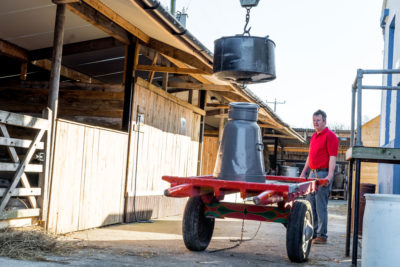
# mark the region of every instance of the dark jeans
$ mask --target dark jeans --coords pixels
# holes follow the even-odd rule
[[[328,199],[332,186],[332,181],[328,187],[323,186],[319,187],[318,191],[311,194],[307,195],[306,199],[311,202],[313,212],[314,224],[314,237],[321,237],[327,239],[328,210],[327,212]],[[324,178],[328,175],[328,171],[318,171],[316,177],[314,172],[310,172],[309,178]]]

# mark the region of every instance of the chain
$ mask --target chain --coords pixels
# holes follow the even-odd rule
[[[251,28],[250,26],[247,30],[247,28],[250,18],[250,13],[251,7],[246,7],[246,22],[244,28],[243,36],[247,34],[249,36],[250,36],[250,32]]]
[[[243,239],[244,229],[244,224],[245,218],[243,218],[242,221],[241,232],[240,239],[231,239],[230,242],[237,242],[236,244],[230,247],[223,248],[214,250],[208,251],[208,253],[213,253],[228,250],[233,249],[240,246],[243,242],[250,241],[254,239],[258,233],[260,229],[261,225],[261,220],[258,227],[258,228],[255,233],[251,238],[247,239]]]

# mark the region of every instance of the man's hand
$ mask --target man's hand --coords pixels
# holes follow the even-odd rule
[[[327,176],[324,178],[329,180],[329,183],[327,183],[322,186],[327,187],[330,185],[330,184],[333,178],[334,177],[332,177],[328,175],[329,176]]]

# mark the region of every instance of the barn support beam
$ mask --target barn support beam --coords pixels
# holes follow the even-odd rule
[[[124,102],[122,122],[122,130],[129,131],[129,125],[131,120],[132,112],[132,108],[134,89],[134,70],[135,70],[134,66],[137,65],[139,54],[140,46],[138,42],[126,46],[125,60],[124,73]]]
[[[65,15],[65,11],[66,9],[65,4],[57,4],[56,19],[54,34],[52,62],[50,80],[50,89],[49,87],[50,92],[48,100],[48,106],[53,112],[55,119],[57,109],[60,77],[61,69],[62,53],[64,33]]]
[[[203,147],[204,132],[205,120],[205,115],[203,115],[201,116],[200,127],[199,146],[198,158],[197,173],[198,176],[201,175]],[[199,108],[205,110],[207,99],[207,92],[206,90],[202,90],[200,91],[199,92]]]
[[[46,151],[47,157],[50,157],[49,164],[49,170],[48,180],[50,187],[49,187],[51,192],[52,178],[52,169],[54,157],[55,139],[55,133],[57,113],[58,103],[59,88],[61,67],[62,55],[63,42],[64,36],[64,29],[66,8],[65,4],[57,4],[53,44],[53,49],[52,64],[49,85],[49,90],[48,105],[49,111],[51,115],[51,124],[50,129],[47,134],[51,137],[46,139],[50,141],[50,145]],[[42,214],[43,218],[41,219],[45,219],[45,223],[44,227],[47,229],[48,214]],[[47,206],[47,202],[42,204]],[[50,198],[48,201],[50,202]]]

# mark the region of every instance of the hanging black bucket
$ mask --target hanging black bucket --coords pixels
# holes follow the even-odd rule
[[[275,58],[274,53],[275,47],[275,43],[267,37],[258,37],[238,35],[239,36],[223,37],[215,41],[214,52],[214,60],[213,69],[214,75],[221,79],[237,83],[244,84],[261,83],[270,81],[276,79],[275,64]]]

